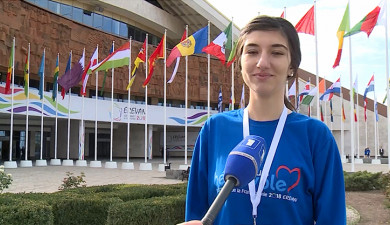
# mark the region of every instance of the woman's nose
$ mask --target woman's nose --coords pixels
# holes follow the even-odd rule
[[[269,66],[270,61],[268,60],[270,60],[268,55],[263,52],[264,53],[259,54],[259,58],[257,63],[256,66],[260,68],[268,68]]]

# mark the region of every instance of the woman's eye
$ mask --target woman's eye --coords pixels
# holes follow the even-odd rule
[[[274,51],[276,52],[271,53],[274,55],[284,55],[284,52]]]
[[[254,55],[252,54],[256,54],[259,52],[255,50],[249,50],[248,49],[247,54]]]

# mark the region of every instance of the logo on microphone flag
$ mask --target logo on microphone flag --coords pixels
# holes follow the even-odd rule
[[[246,185],[255,178],[259,171],[260,166],[263,159],[266,144],[265,140],[261,137],[254,135],[247,135],[229,154],[226,162],[225,171],[225,180],[232,176],[237,181],[236,186],[238,187],[242,187]]]

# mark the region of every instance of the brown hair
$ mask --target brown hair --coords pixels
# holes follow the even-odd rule
[[[284,19],[279,17],[262,16],[258,16],[253,19],[244,27],[242,29],[239,37],[237,43],[236,55],[237,69],[241,72],[241,58],[243,50],[243,45],[245,41],[246,35],[254,31],[278,31],[287,39],[289,47],[291,59],[291,63],[290,66],[293,72],[292,76],[288,75],[287,79],[292,80],[296,79],[298,70],[301,60],[301,56],[300,43],[299,39],[298,34],[294,26],[288,21]],[[295,111],[295,108],[285,95],[284,99],[284,103],[289,110]]]

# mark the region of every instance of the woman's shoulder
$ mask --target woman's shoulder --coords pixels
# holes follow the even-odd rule
[[[243,109],[239,109],[235,110],[227,111],[221,113],[213,114],[208,120],[213,123],[214,122],[220,122],[235,121],[242,122],[243,113]]]
[[[301,126],[305,126],[310,131],[314,131],[318,132],[319,131],[326,132],[330,131],[327,125],[321,121],[315,118],[295,112],[292,112],[288,117],[287,123],[295,124]]]

